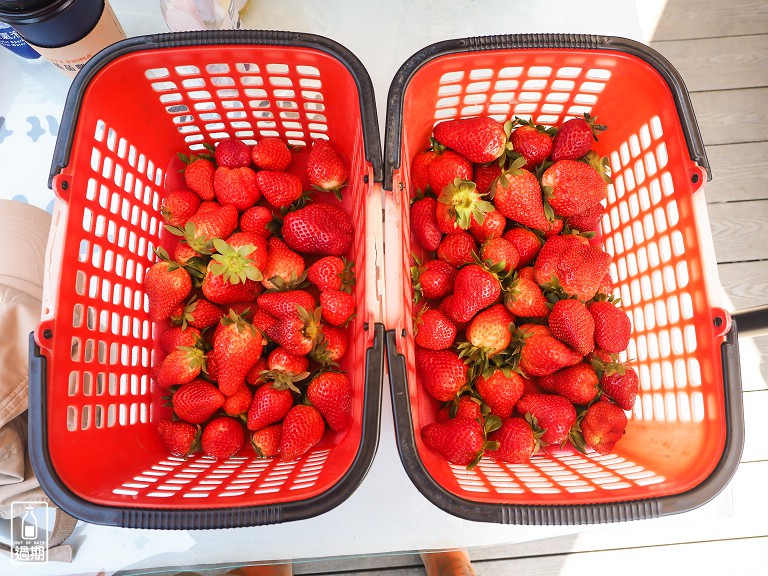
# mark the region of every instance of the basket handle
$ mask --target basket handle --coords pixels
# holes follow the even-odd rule
[[[764,305],[746,309],[731,313],[731,319],[737,321],[739,336],[755,337],[768,335],[768,305]]]

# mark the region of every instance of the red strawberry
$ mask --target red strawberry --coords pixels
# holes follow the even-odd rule
[[[239,224],[242,232],[248,232],[256,234],[262,237],[267,238],[272,235],[272,231],[268,228],[268,224],[273,220],[272,212],[265,206],[258,205],[247,209],[240,217]]]
[[[344,161],[336,151],[331,143],[320,139],[313,141],[307,164],[307,173],[309,181],[312,186],[321,190],[338,192],[345,184],[349,176],[349,171]]]
[[[340,372],[327,371],[321,373],[312,380],[307,389],[307,397],[314,407],[320,412],[329,428],[336,432],[343,432],[350,426],[352,418],[352,386],[346,375]]]
[[[217,143],[214,153],[215,159],[219,167],[233,168],[248,167],[251,162],[251,151],[248,145],[242,141],[234,138],[228,138]]]
[[[282,430],[282,424],[275,424],[256,431],[251,435],[251,444],[258,458],[273,458],[279,455],[280,441]]]
[[[425,193],[429,187],[429,165],[433,159],[438,155],[434,150],[427,150],[416,155],[411,164],[411,186],[412,196],[415,196],[419,193]]]
[[[495,185],[493,191],[493,202],[497,210],[506,217],[518,223],[533,229],[545,231],[551,227],[551,221],[545,211],[540,184],[535,175],[529,171],[519,167],[525,160],[521,158],[513,163],[510,169],[501,176]]]
[[[213,341],[213,347],[216,353],[219,366],[218,382],[220,390],[227,396],[233,396],[245,381],[246,376],[259,359],[263,346],[263,337],[257,329],[232,311],[224,318],[214,332]]]
[[[226,398],[215,385],[201,379],[196,379],[178,388],[172,397],[173,410],[179,419],[195,424],[201,424],[210,418],[217,410],[223,406]]]
[[[237,232],[226,238],[226,243],[231,247],[239,251],[244,248],[251,248],[242,252],[247,252],[246,257],[250,259],[255,267],[259,270],[265,269],[268,259],[267,239],[253,232]]]
[[[507,221],[505,217],[497,210],[486,213],[482,225],[473,219],[470,225],[469,231],[478,243],[483,243],[490,239],[502,237]]]
[[[564,368],[547,376],[543,376],[538,379],[539,386],[543,392],[557,394],[566,398],[573,403],[585,405],[591,403],[600,391],[598,377],[591,365],[585,362]]]
[[[591,245],[578,243],[564,251],[557,265],[556,277],[560,287],[567,295],[572,296],[582,301],[588,301],[595,296],[604,276],[609,270],[611,262],[611,255]]]
[[[444,404],[437,414],[437,422],[444,422],[453,418],[467,418],[477,420],[481,420],[483,416],[481,408],[481,402],[468,394],[464,394],[450,402]]]
[[[162,420],[158,422],[157,427],[161,441],[166,448],[172,455],[185,458],[193,454],[199,449],[200,444],[200,427],[187,422],[179,421]]]
[[[207,266],[206,272],[202,285],[202,291],[206,298],[214,303],[222,305],[253,301],[261,293],[262,287],[260,283],[263,275],[248,256],[256,249],[252,246],[236,248],[219,239],[215,239],[213,243],[217,252]]]
[[[268,259],[266,268],[262,272],[264,280],[262,282],[263,286],[268,289],[273,289],[277,287],[283,289],[298,283],[305,269],[305,262],[303,257],[289,248],[284,242],[276,237],[270,237],[268,240]]]
[[[208,266],[206,275],[203,281],[202,288],[203,293],[206,298],[211,301],[224,306],[235,303],[256,301],[257,296],[262,292],[262,286],[257,282],[247,278],[245,282],[232,283],[226,280],[225,276],[221,274],[216,274],[212,272],[212,267],[216,264],[213,260]]]
[[[517,412],[524,416],[530,413],[539,428],[544,431],[540,438],[542,442],[551,445],[563,445],[568,438],[569,433],[576,421],[577,417],[575,409],[572,403],[564,397],[552,394],[534,393],[524,393],[516,405]]]
[[[535,276],[534,269],[531,265],[526,267],[518,268],[517,273],[520,278],[525,278],[535,282]]]
[[[596,232],[599,228],[603,217],[606,211],[605,207],[602,203],[598,203],[575,215],[567,218],[566,224],[571,228],[583,232]]]
[[[343,328],[324,324],[321,327],[321,335],[311,352],[311,357],[317,362],[326,366],[332,365],[340,360],[346,352],[348,344],[347,330]]]
[[[335,326],[341,326],[346,324],[355,312],[355,301],[353,296],[346,292],[335,290],[326,290],[321,293],[319,298],[322,311],[322,318],[329,324]]]
[[[437,257],[456,267],[475,261],[474,253],[477,248],[474,238],[468,232],[463,231],[453,234],[445,235],[437,249]]]
[[[287,380],[279,379],[273,382],[269,381],[256,389],[247,416],[247,429],[252,430],[258,430],[282,420],[294,405],[294,394],[289,385]]]
[[[443,402],[451,400],[456,396],[460,389],[466,385],[468,368],[455,352],[448,350],[433,351],[417,347],[415,353],[416,371],[421,383],[429,394],[436,399]]]
[[[455,267],[443,260],[436,259],[428,261],[422,265],[417,261],[415,266],[411,267],[412,279],[412,283],[415,294],[414,298],[417,302],[421,299],[434,300],[442,298],[446,296],[452,292],[457,271]]]
[[[207,379],[213,382],[218,382],[218,378],[219,368],[218,362],[216,358],[216,354],[215,350],[209,350],[206,355],[206,359]]]
[[[161,214],[166,224],[179,227],[183,227],[187,220],[198,210],[201,201],[199,196],[194,191],[183,189],[177,191],[171,192],[165,196],[162,202],[161,210]]]
[[[279,371],[286,372],[297,375],[307,372],[309,361],[306,356],[299,356],[292,354],[282,347],[276,347],[269,355],[267,359],[267,369],[271,371]]]
[[[441,350],[449,348],[453,343],[456,337],[457,331],[455,324],[449,319],[441,311],[432,309],[425,309],[418,315],[414,324],[415,340],[416,344],[424,348],[432,350]]]
[[[504,296],[505,307],[515,316],[527,318],[546,317],[549,313],[548,302],[541,289],[536,282],[519,275],[506,289]]]
[[[456,233],[458,229],[467,230],[473,222],[482,224],[487,213],[494,211],[493,205],[482,197],[485,195],[479,193],[474,182],[458,179],[444,187],[439,195],[436,210],[436,219],[438,227],[443,233],[450,234]]]
[[[491,266],[500,265],[504,271],[509,272],[517,267],[519,260],[519,253],[513,244],[502,238],[493,238],[488,240],[481,246],[480,257],[483,262],[490,263]]]
[[[632,410],[634,406],[639,389],[639,378],[637,373],[631,366],[619,365],[616,367],[608,369],[603,367],[604,372],[600,382],[604,395],[612,399],[624,410]]]
[[[290,290],[282,292],[266,292],[258,297],[257,302],[260,309],[275,318],[281,318],[289,316],[296,316],[298,306],[307,310],[315,309],[316,304],[314,296],[303,290]]]
[[[504,125],[491,117],[474,117],[470,118],[454,119],[441,122],[434,126],[433,131],[434,139],[442,145],[458,152],[473,162],[480,163],[490,162],[499,158],[505,152],[507,140]]]
[[[523,325],[518,328],[522,332],[535,330],[524,339],[520,352],[519,361],[519,368],[528,376],[544,376],[555,372],[567,366],[575,365],[582,361],[582,356],[566,345],[549,334],[545,326],[537,327],[533,325]]]
[[[461,268],[457,273],[454,285],[451,316],[461,322],[467,322],[479,311],[491,305],[497,301],[501,292],[500,282],[493,274],[476,264],[471,264]]]
[[[216,199],[221,205],[232,204],[241,212],[253,206],[262,196],[256,183],[256,173],[248,167],[230,168],[219,166],[216,170],[214,177],[214,187]]]
[[[411,230],[419,243],[425,250],[432,252],[436,250],[439,245],[442,238],[442,233],[438,226],[436,218],[436,212],[437,202],[434,198],[428,197],[417,201],[412,204],[410,211]]]
[[[185,301],[192,289],[192,283],[189,273],[182,267],[175,263],[164,261],[160,261],[153,264],[147,271],[143,280],[143,286],[149,302],[149,316],[152,321],[159,322],[168,319],[178,306]]]
[[[517,417],[502,419],[501,427],[488,435],[488,440],[498,442],[499,446],[496,450],[490,450],[486,452],[487,455],[498,460],[514,464],[522,464],[528,462],[533,455],[537,452],[540,446],[539,440],[541,432],[535,432],[525,419]]]
[[[267,170],[262,170],[256,173],[256,183],[260,192],[269,204],[274,208],[279,209],[287,207],[300,198],[303,193],[302,183],[300,178],[291,172],[286,172]]]
[[[217,460],[223,460],[235,455],[242,449],[245,438],[245,433],[242,425],[239,420],[227,416],[214,419],[204,428],[201,439],[202,450],[204,454]]]
[[[552,152],[550,158],[553,162],[565,159],[576,160],[586,155],[592,148],[593,142],[597,140],[597,133],[606,129],[604,125],[595,124],[596,119],[585,113],[583,118],[574,118],[567,121],[562,124],[554,138]]]
[[[184,237],[187,243],[197,252],[203,254],[210,254],[212,250],[212,240],[216,238],[226,238],[231,235],[238,225],[238,209],[233,205],[221,205],[214,203],[209,204],[203,203],[194,216],[189,218],[183,229],[173,232]]]
[[[256,167],[263,170],[283,171],[287,169],[291,162],[292,156],[288,147],[280,138],[274,137],[265,137],[258,141],[251,150],[251,158]]]
[[[453,296],[454,295],[450,294],[441,300],[438,309],[444,313],[457,327],[457,333],[463,332],[468,324],[468,321],[459,321],[453,316],[454,312],[452,304],[453,302]]]
[[[579,238],[573,235],[561,235],[548,238],[541,248],[534,264],[535,279],[539,285],[544,286],[554,282],[557,278],[558,272],[558,265],[564,254],[575,246],[580,244]]]
[[[543,244],[543,242],[540,237],[530,230],[525,228],[517,227],[511,229],[503,234],[503,238],[513,244],[517,250],[519,255],[519,261],[518,266],[523,267],[528,266],[536,257]]]
[[[180,347],[166,356],[159,366],[155,375],[155,379],[159,385],[166,388],[174,385],[185,384],[197,378],[206,366],[205,362],[206,358],[202,350],[195,347]]]
[[[598,294],[602,294],[606,296],[612,296],[614,288],[613,280],[609,271],[603,278],[598,289]]]
[[[476,391],[490,408],[492,413],[502,418],[509,418],[515,406],[523,394],[525,386],[524,382],[520,375],[510,370],[504,370],[496,368],[488,375],[481,375],[476,378],[474,383]]]
[[[173,257],[174,261],[182,265],[186,265],[190,263],[190,259],[202,257],[201,255],[191,247],[184,240],[180,240],[177,244],[174,250]]]
[[[473,176],[472,180],[475,182],[478,192],[482,194],[488,193],[491,189],[493,183],[501,174],[501,168],[497,161],[485,164],[475,164],[473,168]]]
[[[484,428],[477,420],[462,418],[455,418],[442,422],[437,422],[424,426],[421,430],[421,438],[426,446],[436,451],[450,463],[463,466],[472,467],[481,459],[486,443]]]
[[[251,369],[246,377],[246,383],[251,385],[258,386],[267,382],[265,374],[268,370],[267,360],[263,355]]]
[[[576,351],[585,356],[594,349],[594,320],[584,304],[578,300],[572,299],[564,299],[555,303],[548,318],[548,325],[553,336],[567,344]]]
[[[432,191],[436,195],[440,195],[444,187],[454,182],[457,178],[463,180],[471,180],[473,172],[472,163],[471,161],[459,154],[450,150],[445,150],[435,156],[429,164],[427,169],[429,185]]]
[[[339,207],[327,204],[311,204],[303,208],[291,212],[284,217],[282,231],[284,241],[291,249],[304,254],[335,255],[339,256],[348,251],[353,239],[354,227],[350,217],[345,210]]]
[[[517,119],[518,127],[512,131],[510,138],[514,150],[525,158],[526,162],[522,167],[530,170],[534,170],[542,163],[549,158],[553,145],[551,130],[546,128],[531,121]]]
[[[588,309],[595,322],[595,342],[597,346],[610,353],[621,353],[627,349],[631,333],[631,322],[626,312],[622,309],[607,301],[598,301],[589,304]]]
[[[576,160],[560,160],[545,170],[541,179],[541,184],[548,195],[548,201],[555,214],[568,218],[584,212],[607,198],[607,183],[599,173],[590,165]]]
[[[184,180],[187,187],[193,191],[203,200],[213,200],[215,196],[214,187],[214,175],[216,167],[212,161],[202,158],[196,158],[184,168]]]
[[[564,221],[560,218],[556,218],[551,222],[551,226],[549,230],[544,232],[544,239],[557,235],[561,233],[564,227]]]
[[[240,416],[247,413],[251,404],[253,395],[250,389],[244,382],[231,396],[227,397],[222,407],[225,413],[230,416]]]
[[[354,266],[354,262],[335,256],[327,256],[318,260],[307,269],[307,279],[321,292],[329,289],[342,291],[351,293],[351,289],[355,285]]]
[[[280,445],[280,459],[284,462],[295,461],[306,453],[322,439],[325,429],[325,423],[319,411],[313,406],[298,404],[291,409],[283,421]]]
[[[180,326],[173,326],[162,332],[159,338],[159,344],[161,349],[165,354],[169,354],[179,347],[194,347],[201,341],[201,332],[197,328],[191,327],[184,328]]]
[[[310,353],[319,341],[321,336],[320,324],[321,312],[319,308],[310,313],[305,308],[298,308],[298,314],[281,318],[266,330],[266,335],[272,340],[293,354],[302,356]]]
[[[466,329],[466,337],[470,345],[476,349],[482,351],[483,357],[488,358],[492,357],[506,348],[511,342],[510,324],[513,322],[514,318],[502,304],[496,304],[479,312],[472,319]]]
[[[593,449],[600,454],[610,454],[615,444],[623,437],[628,420],[623,410],[617,405],[607,401],[600,401],[590,406],[580,422],[581,433],[587,446]]]
[[[220,307],[205,299],[193,297],[180,312],[179,316],[174,316],[174,320],[181,324],[182,329],[190,327],[203,330],[217,324],[224,315],[224,311]]]

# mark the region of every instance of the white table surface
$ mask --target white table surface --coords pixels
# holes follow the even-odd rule
[[[190,531],[158,531],[121,529],[80,523],[70,542],[77,548],[73,563],[19,566],[0,556],[0,573],[16,576],[90,574],[102,571],[107,576],[119,570],[136,571],[164,567],[251,562],[284,559],[309,559],[461,547],[493,546],[578,532],[586,527],[522,527],[468,522],[452,516],[431,505],[411,484],[397,454],[389,390],[385,381],[379,448],[371,469],[357,491],[336,509],[316,518],[272,526],[222,530]],[[335,0],[252,0],[244,21],[247,28],[277,29],[320,34],[341,43],[358,56],[367,69],[374,83],[382,137],[385,100],[390,81],[401,64],[418,49],[439,40],[476,35],[533,32],[560,32],[606,34],[644,40],[634,1],[554,0],[536,2],[511,0],[478,1],[392,0],[382,2]],[[13,198],[49,209],[53,198],[47,180],[57,130],[70,80],[45,61],[29,63],[4,50],[0,51],[0,198]],[[129,36],[167,31],[156,0],[112,0],[113,8]],[[730,514],[728,491],[695,512],[652,522],[690,522]],[[586,529],[611,529],[597,526]]]

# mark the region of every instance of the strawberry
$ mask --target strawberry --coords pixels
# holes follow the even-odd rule
[[[448,234],[456,233],[457,229],[468,230],[472,222],[483,224],[486,214],[494,210],[493,205],[482,197],[485,196],[477,192],[475,183],[467,180],[462,180],[457,178],[442,189],[437,199],[436,214],[437,225],[442,232]]]
[[[485,194],[491,190],[493,182],[501,175],[501,168],[498,162],[492,162],[485,164],[475,164],[473,167],[473,177],[472,179],[476,185],[478,193]]]
[[[349,176],[349,171],[346,164],[334,148],[332,144],[326,140],[314,140],[312,146],[307,163],[307,174],[310,184],[317,189],[328,192],[333,191],[340,197],[339,191],[345,184]]]
[[[219,366],[215,350],[211,349],[206,353],[206,359],[207,379],[213,382],[218,382]]]
[[[613,280],[609,271],[602,279],[598,288],[598,294],[602,294],[609,297],[613,294],[614,287]]]
[[[584,304],[577,299],[563,299],[555,303],[548,318],[548,324],[552,335],[584,356],[590,353],[594,347],[594,320]]]
[[[504,302],[507,309],[516,316],[527,318],[546,317],[549,313],[548,302],[541,289],[537,283],[520,275],[519,275],[507,286],[504,296]]]
[[[260,310],[277,319],[289,316],[296,316],[298,306],[307,310],[313,310],[316,306],[315,298],[309,293],[303,290],[290,290],[282,292],[266,292],[258,297],[257,302]]]
[[[248,247],[246,257],[252,261],[254,267],[262,271],[266,266],[268,259],[267,239],[253,232],[247,232],[241,231],[233,234],[226,238],[225,242],[231,247],[239,251],[244,248]]]
[[[419,193],[426,193],[429,187],[429,165],[434,158],[438,156],[434,150],[427,150],[416,155],[413,159],[411,165],[411,190],[414,197]]]
[[[319,374],[311,381],[307,389],[307,397],[314,407],[320,412],[329,428],[336,432],[343,432],[350,426],[352,418],[352,386],[346,375],[340,372],[326,371]]]
[[[515,227],[504,233],[502,237],[514,245],[517,250],[519,257],[518,266],[523,267],[527,266],[534,261],[543,244],[542,239],[532,231],[526,228],[519,227]]]
[[[519,354],[519,367],[526,376],[543,376],[554,373],[562,368],[580,363],[583,357],[572,349],[549,334],[546,327],[536,327],[532,325],[523,325],[518,328],[522,334],[533,329],[533,333],[523,337],[523,342]]]
[[[270,352],[267,361],[267,369],[271,371],[279,371],[286,372],[297,375],[307,372],[309,361],[306,356],[299,356],[292,354],[282,347],[277,347]]]
[[[173,320],[181,325],[182,330],[188,327],[195,328],[199,330],[203,330],[217,324],[224,315],[224,311],[220,307],[204,298],[198,298],[193,296],[181,310],[178,316],[174,315]]]
[[[268,240],[268,260],[265,270],[262,271],[264,279],[262,282],[263,286],[268,289],[281,288],[287,288],[295,284],[299,283],[305,268],[305,262],[303,257],[289,248],[284,242],[276,237],[270,237]]]
[[[541,286],[545,286],[551,284],[557,280],[558,270],[558,266],[564,254],[575,246],[581,243],[579,238],[573,235],[562,235],[552,237],[547,239],[541,248],[534,264],[534,270],[536,282]]]
[[[437,249],[437,257],[456,267],[475,261],[474,253],[477,248],[474,238],[468,232],[463,231],[453,234],[445,235]]]
[[[415,302],[422,299],[433,300],[443,298],[452,292],[457,271],[455,267],[443,260],[437,259],[427,261],[422,265],[416,259],[416,265],[411,268],[412,280]]]
[[[172,397],[172,403],[174,412],[179,419],[195,424],[201,424],[210,418],[217,410],[223,406],[226,398],[215,385],[201,379],[196,379],[184,384],[175,391]]]
[[[189,218],[183,229],[170,229],[171,232],[184,238],[189,245],[197,252],[203,254],[210,254],[212,250],[212,240],[216,238],[226,238],[231,235],[238,225],[238,209],[233,205],[207,204],[203,203],[195,214]]]
[[[433,131],[434,139],[441,145],[454,150],[473,162],[478,163],[486,163],[497,159],[505,152],[507,141],[504,125],[491,117],[473,117],[471,118],[454,119],[441,122],[434,126]]]
[[[555,214],[568,218],[584,212],[607,198],[607,183],[599,173],[590,165],[576,160],[560,160],[545,170],[541,178],[541,184],[548,197],[548,201]]]
[[[213,348],[216,352],[219,367],[218,382],[220,390],[228,397],[234,395],[245,381],[246,375],[259,359],[263,347],[262,336],[254,326],[247,322],[233,311],[222,319],[213,336]]]
[[[452,400],[467,383],[468,368],[455,352],[448,350],[433,351],[417,347],[415,354],[416,371],[424,388],[433,398],[443,402]]]
[[[450,150],[444,150],[433,158],[429,163],[427,169],[429,186],[434,194],[439,196],[442,192],[443,188],[454,182],[457,178],[463,180],[471,180],[473,171],[472,164],[468,159],[457,153]]]
[[[634,406],[639,389],[639,378],[635,369],[628,365],[613,363],[596,363],[593,359],[593,366],[597,368],[602,375],[600,382],[604,395],[614,401],[624,410],[632,410]]]
[[[321,326],[321,334],[317,342],[314,346],[310,354],[313,360],[325,366],[332,366],[342,358],[346,352],[348,344],[348,337],[346,329],[325,324]]]
[[[579,243],[564,252],[557,266],[557,278],[560,288],[568,295],[587,302],[595,296],[604,276],[608,273],[611,262],[611,256],[607,253],[596,247]]]
[[[554,236],[559,235],[562,231],[564,227],[565,223],[561,218],[556,217],[551,223],[551,228],[543,233],[545,239]]]
[[[201,254],[196,251],[183,240],[179,241],[174,249],[173,260],[183,266],[189,265],[192,258],[200,258]]]
[[[570,229],[582,232],[595,232],[599,229],[601,221],[606,211],[605,206],[601,203],[597,203],[592,206],[579,213],[566,219],[566,223]]]
[[[458,320],[454,317],[453,302],[453,295],[450,294],[441,300],[438,309],[442,312],[456,325],[457,333],[463,332],[468,324],[469,321],[462,321]]]
[[[522,167],[530,170],[534,170],[546,160],[549,158],[553,146],[552,129],[548,129],[529,120],[524,120],[516,118],[517,126],[512,132],[510,136],[510,140],[514,150],[525,158],[526,162]]]
[[[267,227],[273,219],[271,211],[265,206],[258,205],[247,209],[240,216],[239,225],[241,232],[249,232],[267,238],[272,235],[272,231]]]
[[[551,445],[563,445],[567,440],[571,429],[576,422],[577,416],[574,406],[570,401],[560,395],[539,393],[524,393],[516,405],[516,411],[523,416],[531,415],[539,427],[544,431],[540,438],[542,442]]]
[[[345,210],[339,207],[327,204],[311,204],[305,207],[289,213],[284,217],[282,231],[284,241],[291,249],[304,254],[334,255],[339,256],[348,251],[353,239],[354,227],[350,217]]]
[[[424,426],[421,430],[421,438],[426,446],[436,451],[449,462],[456,465],[466,466],[471,469],[479,462],[486,448],[496,448],[495,444],[491,446],[486,446],[486,434],[483,426],[476,420],[458,417],[444,422],[437,422]]]
[[[288,384],[288,380],[278,378],[277,380],[263,384],[254,393],[247,417],[247,428],[252,431],[261,429],[282,420],[294,405],[294,394],[291,388],[293,384]]]
[[[200,197],[194,192],[190,190],[183,189],[168,193],[162,201],[161,210],[161,214],[166,224],[179,227],[183,227],[187,220],[196,212],[200,205],[201,201]]]
[[[609,454],[615,445],[622,437],[628,422],[627,416],[619,406],[607,401],[601,401],[593,404],[589,407],[580,422],[580,429],[586,446],[601,454]]]
[[[444,422],[453,418],[467,418],[477,420],[481,420],[483,417],[481,405],[481,401],[468,394],[464,394],[443,405],[437,415],[437,422]]]
[[[490,407],[491,413],[503,419],[510,417],[515,406],[523,394],[525,385],[519,374],[508,369],[495,368],[487,375],[483,374],[477,377],[474,382],[475,389],[485,403]]]
[[[253,147],[251,151],[251,159],[258,169],[264,170],[281,171],[285,171],[291,163],[292,157],[291,153],[288,147],[280,138],[274,137],[265,137],[258,141]]]
[[[251,444],[258,458],[273,458],[279,455],[280,439],[282,431],[282,424],[275,424],[253,432],[251,439]]]
[[[457,331],[455,324],[449,319],[441,311],[433,309],[424,309],[418,316],[414,324],[415,341],[417,345],[430,350],[441,350],[449,348],[453,343],[456,337]]]
[[[631,322],[626,312],[609,301],[597,301],[589,304],[588,309],[595,321],[595,345],[610,353],[621,353],[627,349],[631,333]]]
[[[185,301],[192,289],[192,281],[189,274],[184,268],[173,262],[160,261],[155,263],[149,268],[144,276],[143,283],[144,290],[149,302],[149,316],[152,321],[159,322],[168,319],[178,306]]]
[[[194,347],[179,347],[174,351],[167,355],[159,366],[155,375],[155,379],[159,385],[166,388],[175,385],[185,384],[197,378],[206,367],[206,358],[204,352],[198,348]]]
[[[543,392],[557,394],[566,398],[573,403],[585,405],[593,401],[597,396],[600,390],[597,374],[589,363],[582,362],[575,365],[566,367],[551,374],[538,378],[538,384]]]
[[[251,151],[248,145],[242,141],[234,138],[228,138],[217,143],[214,153],[215,160],[219,167],[224,167],[233,169],[243,167],[248,167],[251,162]]]
[[[266,330],[266,335],[277,344],[286,348],[288,352],[301,356],[309,354],[320,339],[322,333],[320,327],[321,310],[319,308],[311,312],[299,306],[296,315],[286,316],[279,319]]]
[[[496,304],[479,312],[472,319],[466,329],[466,339],[471,346],[467,348],[470,359],[473,355],[472,349],[481,351],[484,358],[490,358],[505,349],[511,342],[510,325],[515,319],[502,304]]]
[[[262,292],[262,286],[257,282],[247,278],[245,282],[240,282],[234,283],[227,280],[225,275],[215,273],[211,270],[216,266],[216,261],[212,261],[208,264],[206,275],[203,280],[202,289],[204,296],[209,300],[223,306],[236,303],[256,301],[257,296]]]
[[[539,182],[533,173],[520,167],[526,161],[522,158],[515,160],[509,170],[505,172],[496,183],[493,189],[493,203],[496,209],[506,217],[522,225],[538,230],[547,231],[551,226],[551,219],[546,213]]]
[[[319,411],[313,406],[298,404],[292,408],[283,420],[280,447],[280,459],[284,462],[295,461],[306,453],[322,439],[325,429],[325,423]]]
[[[161,441],[167,450],[174,456],[186,458],[198,451],[200,444],[200,436],[201,432],[200,427],[187,422],[179,421],[162,420],[157,423],[157,427]]]
[[[256,183],[260,192],[268,203],[273,207],[277,209],[286,208],[301,197],[303,193],[301,178],[290,172],[266,170],[262,170],[256,173]]]
[[[262,197],[256,182],[256,173],[251,169],[246,167],[230,168],[219,166],[216,170],[214,177],[214,188],[216,200],[222,205],[233,204],[240,213],[253,206]]]
[[[202,286],[203,293],[208,300],[221,305],[252,301],[260,294],[262,287],[260,283],[263,277],[261,273],[249,256],[256,248],[250,244],[240,248],[236,248],[217,238],[213,242],[216,252],[208,264]]]
[[[196,158],[184,168],[184,180],[187,187],[193,191],[203,200],[213,200],[215,196],[214,185],[214,176],[216,168],[215,164],[210,160],[203,158]]]
[[[455,318],[460,322],[467,322],[479,311],[491,305],[497,301],[501,292],[500,282],[493,274],[477,264],[470,264],[461,268],[457,273],[454,286],[451,317]]]
[[[253,395],[250,389],[244,382],[232,395],[226,398],[222,407],[224,412],[230,416],[238,417],[247,413],[251,404]]]
[[[576,160],[584,156],[591,150],[594,141],[597,141],[597,133],[606,129],[606,126],[595,123],[596,118],[585,113],[583,118],[574,118],[567,121],[562,124],[554,138],[550,158],[553,163],[563,159]]]
[[[202,450],[205,455],[218,460],[223,460],[235,455],[242,449],[245,438],[245,433],[242,424],[236,419],[224,416],[215,419],[208,423],[202,432],[201,441]]]
[[[436,215],[437,201],[433,198],[427,197],[412,203],[410,211],[410,228],[419,244],[428,252],[432,252],[436,250],[439,245],[442,238],[442,234],[437,222]]]
[[[513,464],[522,464],[528,462],[533,455],[539,450],[541,430],[534,431],[531,426],[524,418],[513,417],[502,419],[501,427],[488,435],[488,440],[498,442],[499,446],[496,450],[490,450],[485,453],[494,459]]]
[[[250,370],[246,377],[246,383],[251,385],[258,386],[267,382],[265,375],[268,370],[267,357],[266,359],[263,355]]]
[[[307,280],[315,286],[321,292],[328,289],[335,290],[339,290],[350,293],[355,284],[354,267],[354,262],[335,256],[326,256],[313,263],[307,270]]]
[[[526,267],[522,267],[517,270],[518,277],[527,279],[535,282],[535,276],[534,269],[531,265]]]
[[[346,324],[355,313],[355,301],[353,296],[345,292],[336,290],[326,290],[321,293],[319,299],[322,312],[322,318],[329,324],[335,326],[341,326]]]
[[[199,329],[192,327],[183,328],[182,326],[172,326],[161,333],[158,340],[161,349],[166,355],[177,349],[177,347],[196,347],[201,340],[201,333]]]
[[[509,272],[513,270],[517,267],[519,260],[519,253],[513,244],[502,238],[491,238],[481,246],[480,255],[481,260],[490,266],[499,265],[504,271]]]
[[[494,209],[486,214],[481,225],[474,218],[470,224],[469,231],[478,243],[483,243],[494,238],[498,238],[502,236],[507,223],[506,219],[499,211]]]

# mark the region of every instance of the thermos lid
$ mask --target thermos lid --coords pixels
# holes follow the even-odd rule
[[[10,22],[17,20],[29,21],[34,19],[47,18],[67,8],[78,0],[0,0],[0,17]]]

